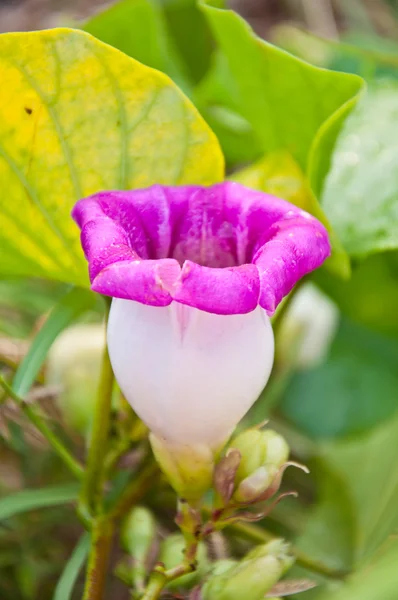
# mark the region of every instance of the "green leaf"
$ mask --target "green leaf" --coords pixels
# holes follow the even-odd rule
[[[358,325],[343,320],[325,363],[310,370],[297,373],[290,382],[281,407],[285,415],[310,436],[316,438],[334,437],[359,432],[372,427],[393,415],[398,409],[397,395],[398,383],[398,341],[372,332]]]
[[[361,435],[353,436],[317,445],[316,469],[312,469],[319,487],[317,502],[309,514],[302,534],[297,541],[299,548],[312,556],[317,557],[333,568],[352,570],[373,557],[396,531],[398,526],[398,448],[396,442],[398,435],[398,415]]]
[[[198,8],[196,0],[123,0],[108,7],[94,16],[85,25],[83,29],[146,65],[157,69],[167,74],[187,93],[192,92],[192,87],[203,78],[209,68],[213,46],[213,42],[210,29],[203,14]]]
[[[314,275],[315,279],[326,293],[336,302],[343,313],[353,320],[382,333],[398,337],[398,253],[398,251],[372,255],[354,267],[351,280],[344,282],[320,270]]]
[[[355,517],[355,557],[357,562],[365,559],[372,555],[398,526],[398,446],[396,442],[398,438],[398,417],[396,416],[363,435],[329,443],[322,446],[321,452],[324,459],[330,467],[341,477],[347,493],[352,501]]]
[[[100,40],[109,44],[142,63],[166,73],[180,86],[184,89],[189,89],[190,85],[186,68],[170,36],[164,11],[160,3],[155,0],[124,0],[114,4],[95,15],[85,24],[84,30],[93,35]]]
[[[315,466],[311,464],[311,470],[319,489],[315,505],[310,510],[302,533],[296,541],[298,548],[307,554],[317,558],[333,569],[353,571],[382,552],[396,532],[398,525],[398,450],[396,442],[398,434],[398,415],[364,434],[321,444],[317,446]],[[388,598],[373,589],[374,596],[368,598]]]
[[[225,55],[220,51],[216,51],[213,56],[209,70],[194,91],[193,97],[195,104],[218,137],[226,159],[227,165],[231,168],[237,165],[248,163],[260,158],[262,154],[262,144],[257,138],[251,124],[242,116],[237,98],[235,82],[230,70]]]
[[[323,178],[329,166],[329,161],[335,139],[346,116],[355,104],[363,83],[359,77],[323,70],[306,63],[256,37],[245,22],[234,12],[216,8],[202,1],[202,7],[219,45],[227,60],[234,83],[241,113],[252,126],[262,146],[263,153],[281,150],[289,152],[311,179],[316,193],[320,190]]]
[[[220,56],[213,67],[222,75],[223,85],[217,83],[219,79],[214,73],[209,75],[210,79],[203,83],[197,94],[201,111],[207,117],[214,103],[223,102],[248,123],[263,156],[276,155],[282,152],[294,162],[308,181],[313,193],[318,197],[322,187],[324,178],[330,166],[330,159],[337,136],[346,117],[355,105],[363,85],[363,80],[357,76],[327,71],[313,66],[256,37],[245,22],[236,14],[231,11],[216,8],[203,1],[201,5],[209,21],[218,44]],[[328,261],[327,268],[345,278],[349,276],[349,261],[335,234],[331,233],[333,254],[332,259]],[[323,221],[327,223],[314,195],[309,202]]]
[[[303,532],[295,542],[296,547],[307,555],[315,558],[325,564],[332,569],[343,571],[350,571],[353,566],[355,554],[355,528],[356,522],[353,503],[342,478],[325,464],[315,464],[315,468],[311,463],[311,472],[318,482],[319,487],[315,504],[310,510],[303,528]]]
[[[197,0],[154,0],[162,6],[170,34],[185,64],[191,80],[195,83],[201,80],[209,68],[214,44],[210,28],[201,10],[199,9]]]
[[[80,288],[72,288],[55,306],[42,327],[34,339],[30,347],[28,352],[16,371],[12,387],[16,394],[23,398],[29,391],[46,359],[48,351],[58,334],[80,316],[93,307],[96,300],[95,295],[87,290]]]
[[[81,536],[79,541],[65,566],[56,586],[53,597],[53,600],[69,600],[72,596],[74,586],[87,557],[90,546],[90,535],[86,533]]]
[[[322,203],[324,209],[350,256],[361,257],[380,251],[398,249],[398,128],[397,124],[398,106],[398,83],[388,82],[371,87],[349,120],[338,142],[333,159],[332,168],[326,180]]]
[[[348,580],[345,585],[341,587],[336,591],[330,593],[322,594],[318,600],[396,600],[397,596],[398,582],[398,571],[397,567],[398,559],[398,540],[392,540],[390,544],[386,546],[383,552],[379,553],[372,564],[367,564]]]
[[[0,522],[18,514],[30,511],[64,504],[75,501],[78,495],[80,487],[79,484],[73,483],[50,486],[46,488],[24,490],[7,496],[0,499]]]
[[[75,200],[100,190],[145,187],[155,183],[172,184],[194,183],[210,184],[223,179],[223,158],[216,138],[195,109],[168,77],[139,63],[81,31],[59,29],[38,32],[4,34],[0,36],[0,77],[3,84],[0,95],[0,176],[2,191],[0,199],[1,233],[0,273],[47,277],[80,285],[88,285],[87,269],[79,241],[78,229],[69,216]]]

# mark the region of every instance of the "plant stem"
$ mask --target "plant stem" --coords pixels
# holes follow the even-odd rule
[[[296,557],[297,564],[313,572],[332,579],[344,579],[350,572],[332,568],[318,560],[310,557],[300,550],[293,548],[293,552]],[[228,528],[241,537],[260,544],[269,542],[276,537],[265,529],[249,523],[237,522],[228,526]]]
[[[149,580],[148,585],[144,593],[139,600],[157,600],[166,584],[182,576],[190,573],[195,570],[194,564],[183,563],[175,567],[166,571],[159,564],[153,571]]]
[[[73,456],[54,432],[39,415],[33,406],[17,395],[3,377],[0,374],[0,384],[8,396],[15,401],[23,412],[32,423],[45,438],[73,475],[79,479],[83,478],[84,470],[82,466]]]
[[[114,378],[107,347],[106,347],[103,355],[100,379],[97,400],[95,408],[93,426],[88,455],[86,473],[84,480],[80,501],[80,509],[82,513],[97,514],[102,501],[101,493],[105,463],[105,456],[107,449],[107,443],[109,428]]]
[[[166,584],[184,575],[195,571],[197,567],[197,562],[196,558],[200,533],[200,515],[184,500],[179,499],[177,516],[175,521],[184,535],[185,541],[184,559],[182,563],[166,571],[161,563],[156,565],[149,579],[147,587],[140,600],[157,600]]]
[[[83,600],[102,600],[107,576],[107,567],[112,543],[114,526],[113,521],[100,518],[94,523],[91,534],[91,547],[87,566],[85,586]]]

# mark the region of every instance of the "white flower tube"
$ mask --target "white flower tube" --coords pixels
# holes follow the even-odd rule
[[[113,299],[108,328],[108,342],[110,357],[116,378],[127,400],[153,433],[170,443],[186,445],[203,444],[214,449],[224,443],[240,420],[255,401],[268,380],[273,363],[274,349],[273,333],[268,316],[260,306],[250,313],[239,315],[216,315],[174,302],[168,307],[152,307],[128,300]]]

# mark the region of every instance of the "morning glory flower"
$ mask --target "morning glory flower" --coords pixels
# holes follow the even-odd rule
[[[94,291],[113,297],[108,326],[108,347],[115,375],[124,394],[135,410],[156,436],[168,443],[189,446],[197,444],[213,449],[221,446],[256,399],[268,380],[274,357],[274,340],[269,318],[279,303],[301,277],[320,266],[330,253],[328,235],[322,224],[309,214],[285,201],[230,181],[209,187],[193,186],[170,187],[159,185],[140,190],[100,192],[77,203],[73,211],[73,217],[81,229],[81,241],[88,262],[91,286]]]

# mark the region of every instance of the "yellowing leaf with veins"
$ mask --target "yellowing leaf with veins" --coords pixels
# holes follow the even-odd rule
[[[41,276],[82,285],[88,285],[86,264],[80,247],[78,229],[70,217],[71,208],[78,199],[104,189],[126,189],[144,187],[157,183],[168,184],[211,184],[223,178],[223,157],[216,138],[193,106],[167,76],[143,65],[81,31],[56,29],[39,32],[2,34],[0,41],[0,274]]]

